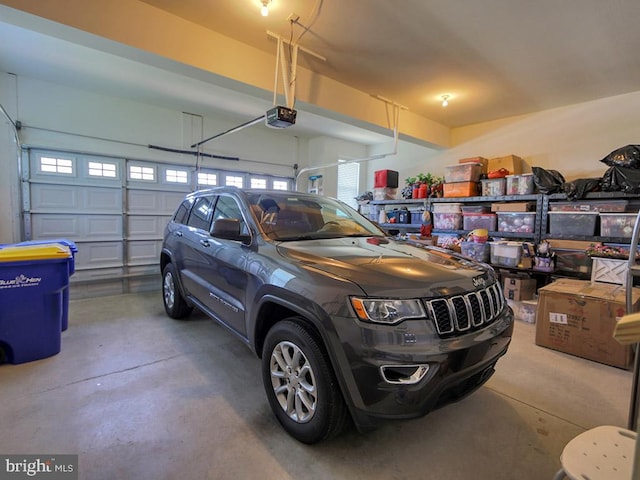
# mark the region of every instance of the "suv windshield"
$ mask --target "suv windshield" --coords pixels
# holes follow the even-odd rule
[[[324,197],[310,196],[288,192],[270,192],[268,193],[250,193],[248,197],[252,213],[255,217],[257,223],[268,238],[279,241],[330,238],[350,236],[384,236],[384,232],[347,205],[335,200]]]

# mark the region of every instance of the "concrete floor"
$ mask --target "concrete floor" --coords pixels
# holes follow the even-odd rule
[[[70,301],[69,329],[63,333],[62,351],[53,357],[21,365],[0,365],[0,454],[79,454],[80,479],[276,479],[448,479],[534,480],[551,479],[560,465],[559,457],[565,443],[584,430],[603,424],[626,426],[632,373],[534,346],[534,325],[517,322],[511,349],[500,362],[493,378],[472,396],[417,420],[390,423],[364,436],[350,429],[339,438],[314,446],[302,445],[283,432],[269,409],[261,381],[259,360],[236,338],[199,313],[187,321],[171,320],[164,313],[159,292]]]

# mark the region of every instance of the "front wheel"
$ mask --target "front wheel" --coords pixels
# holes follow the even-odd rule
[[[343,429],[347,419],[347,410],[334,374],[320,343],[312,329],[303,324],[304,319],[292,318],[277,323],[267,334],[262,359],[262,370],[264,387],[272,410],[283,427],[291,436],[306,444],[313,444],[336,435]]]
[[[193,308],[189,306],[181,294],[177,281],[175,268],[172,263],[168,263],[165,267],[163,271],[162,290],[164,307],[168,316],[175,319],[181,319],[189,316],[193,309]]]

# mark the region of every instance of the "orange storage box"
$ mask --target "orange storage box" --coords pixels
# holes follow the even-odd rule
[[[444,183],[443,193],[444,197],[470,197],[479,195],[478,187],[479,183],[475,182],[456,182],[452,183]]]

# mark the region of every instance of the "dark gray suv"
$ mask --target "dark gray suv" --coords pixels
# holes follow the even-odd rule
[[[273,412],[286,431],[301,442],[314,443],[338,434],[350,416],[360,431],[371,429],[382,419],[403,419],[419,417],[476,389],[492,375],[497,359],[506,353],[513,331],[513,315],[505,300],[493,268],[439,248],[413,245],[388,238],[379,228],[345,204],[327,197],[287,191],[242,190],[225,186],[188,194],[167,226],[161,256],[164,306],[169,317],[184,318],[196,306],[235,334],[261,358],[264,387]]]

